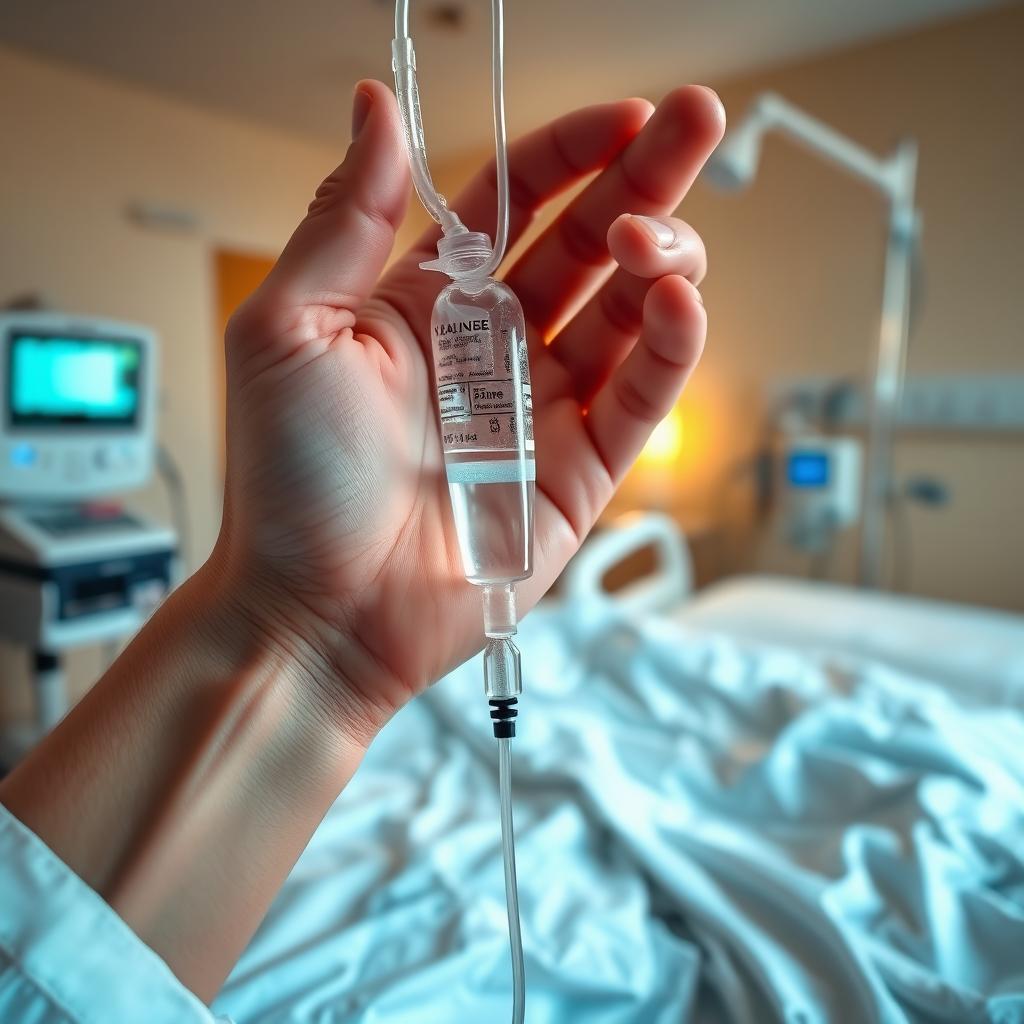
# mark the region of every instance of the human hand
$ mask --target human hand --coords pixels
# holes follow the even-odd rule
[[[327,178],[270,275],[230,322],[226,339],[228,386],[228,453],[224,524],[211,562],[229,579],[245,614],[274,645],[284,648],[304,669],[315,701],[361,742],[366,742],[403,702],[481,647],[480,592],[465,581],[452,521],[431,380],[430,313],[446,277],[420,270],[417,263],[436,254],[435,227],[381,277],[408,202],[409,181],[397,103],[382,83],[367,81],[356,87],[352,144],[343,164]],[[512,243],[547,202],[592,171],[601,172],[504,275],[525,312],[532,374],[537,467],[534,577],[519,587],[524,612],[545,592],[580,544],[657,423],[672,407],[702,351],[707,321],[697,288],[706,268],[703,245],[693,229],[668,215],[677,207],[725,129],[722,105],[710,90],[690,86],[670,93],[656,109],[638,99],[583,108],[522,137],[509,148]],[[479,173],[452,206],[472,230],[493,231],[496,199],[493,164]]]

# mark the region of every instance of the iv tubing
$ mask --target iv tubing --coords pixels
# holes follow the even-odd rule
[[[520,656],[512,638],[516,632],[515,587],[510,584],[483,587],[485,629],[487,640],[484,650],[485,693],[489,701],[493,729],[499,750],[498,774],[502,849],[513,986],[513,1024],[523,1024],[525,1009],[525,972],[517,889],[511,793],[511,762],[510,739],[514,737],[518,698],[522,690]]]
[[[466,233],[466,228],[434,186],[427,162],[416,73],[415,53],[409,31],[409,0],[396,0],[395,17],[395,38],[392,43],[393,66],[396,80],[396,89],[409,151],[413,180],[418,196],[429,214],[440,225],[445,236]],[[507,246],[509,227],[509,188],[503,78],[504,43],[503,22],[503,0],[492,0],[492,101],[496,155],[497,199],[497,223],[491,256],[479,271],[480,276],[487,277],[492,275],[502,260]]]
[[[516,599],[514,583],[484,586],[482,594],[487,645],[484,653],[485,689],[490,705],[494,731],[499,747],[499,790],[502,848],[513,981],[513,1024],[523,1024],[525,1013],[525,974],[517,888],[511,796],[511,765],[510,738],[514,736],[517,698],[522,689],[519,653],[511,639],[516,632]],[[439,224],[445,237],[467,234],[467,229],[434,185],[428,166],[416,72],[415,52],[409,32],[409,0],[396,0],[392,63],[414,187],[426,211]],[[491,0],[492,26],[492,102],[496,156],[497,221],[493,247],[487,260],[473,275],[488,279],[504,258],[509,232],[509,179],[503,84],[503,0]]]
[[[510,740],[506,738],[497,739],[499,750],[499,787],[501,811],[501,829],[507,910],[513,974],[513,1024],[523,1024],[525,1011],[525,974],[518,902],[511,795],[511,763]]]

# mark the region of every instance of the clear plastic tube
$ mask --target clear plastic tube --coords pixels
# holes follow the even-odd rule
[[[525,1012],[525,973],[518,901],[511,794],[511,761],[510,740],[506,738],[497,739],[499,751],[499,793],[501,809],[501,829],[507,910],[513,975],[513,1024],[523,1024]]]
[[[525,1013],[525,972],[519,912],[511,796],[511,741],[521,680],[519,653],[511,639],[516,633],[515,582],[532,574],[534,472],[531,393],[525,350],[525,326],[520,305],[508,287],[490,278],[504,257],[509,235],[509,181],[503,83],[503,0],[492,0],[492,96],[497,178],[497,220],[493,247],[485,258],[490,239],[467,229],[434,186],[427,161],[413,44],[409,34],[409,1],[396,0],[392,62],[414,186],[425,209],[442,228],[437,260],[421,264],[424,269],[446,272],[454,282],[439,294],[432,319],[436,372],[447,471],[458,529],[467,577],[482,586],[485,629],[488,640],[484,655],[485,685],[499,749],[499,786],[502,846],[513,979],[513,1024],[523,1024]],[[455,355],[446,341],[456,334],[461,344]],[[458,350],[463,352],[467,367],[459,366]],[[472,399],[468,388],[475,379],[478,386]],[[479,375],[484,361],[489,364],[484,378]],[[472,401],[481,403],[479,414],[473,412]]]
[[[414,186],[422,204],[432,218],[440,224],[445,235],[462,232],[466,230],[455,213],[448,209],[445,198],[438,192],[432,180],[426,158],[425,140],[422,125],[418,88],[415,70],[415,55],[411,39],[407,37],[393,39],[392,48],[392,60],[395,77],[396,89]]]
[[[507,245],[509,229],[509,180],[503,80],[504,44],[503,19],[503,0],[492,0],[492,105],[496,158],[497,196],[497,219],[492,256],[481,272],[486,276],[492,275],[502,261]]]
[[[466,228],[435,187],[428,167],[416,73],[415,53],[409,33],[409,0],[396,0],[395,37],[392,43],[392,58],[397,94],[410,157],[414,186],[425,209],[441,227],[445,236],[466,232]],[[494,242],[490,257],[480,271],[481,276],[491,276],[502,261],[507,246],[509,227],[509,187],[503,80],[504,41],[502,0],[492,0],[492,105],[496,154],[497,186],[497,219]]]

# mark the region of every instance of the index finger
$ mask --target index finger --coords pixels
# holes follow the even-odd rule
[[[534,213],[546,202],[586,175],[612,161],[641,130],[653,112],[653,105],[648,100],[632,98],[580,108],[554,120],[515,140],[509,147],[510,229],[509,244],[514,244]],[[469,229],[493,233],[497,209],[496,166],[493,158],[476,173],[451,205]],[[433,224],[417,242],[413,250],[434,256],[441,229]]]
[[[635,98],[585,107],[564,115],[514,141],[508,150],[510,202],[509,246],[513,245],[545,203],[590,173],[609,164],[641,130],[654,109],[648,100]],[[440,276],[420,272],[419,262],[435,257],[440,228],[433,224],[397,262],[383,279],[380,293],[404,312],[409,288],[426,283],[433,297],[444,284]],[[497,207],[495,167],[493,159],[478,172],[450,206],[470,230],[494,232]]]

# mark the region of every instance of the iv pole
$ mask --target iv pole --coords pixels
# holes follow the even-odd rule
[[[917,216],[914,207],[914,192],[917,158],[916,142],[904,140],[889,159],[892,177],[881,317],[872,404],[870,412],[865,480],[864,508],[858,557],[858,581],[862,586],[878,588],[881,584],[884,561],[886,519],[893,496],[892,477],[893,437],[901,409],[909,334],[912,268],[917,237]]]
[[[892,494],[892,459],[893,437],[900,412],[908,342],[912,263],[918,236],[919,217],[914,205],[918,145],[911,139],[902,140],[891,154],[881,159],[773,93],[761,94],[740,124],[726,136],[710,160],[705,172],[713,184],[733,191],[752,182],[759,161],[761,138],[769,131],[779,131],[808,150],[875,187],[887,199],[888,227],[880,327],[868,423],[867,449],[857,581],[861,586],[879,588],[884,564],[886,519]]]

